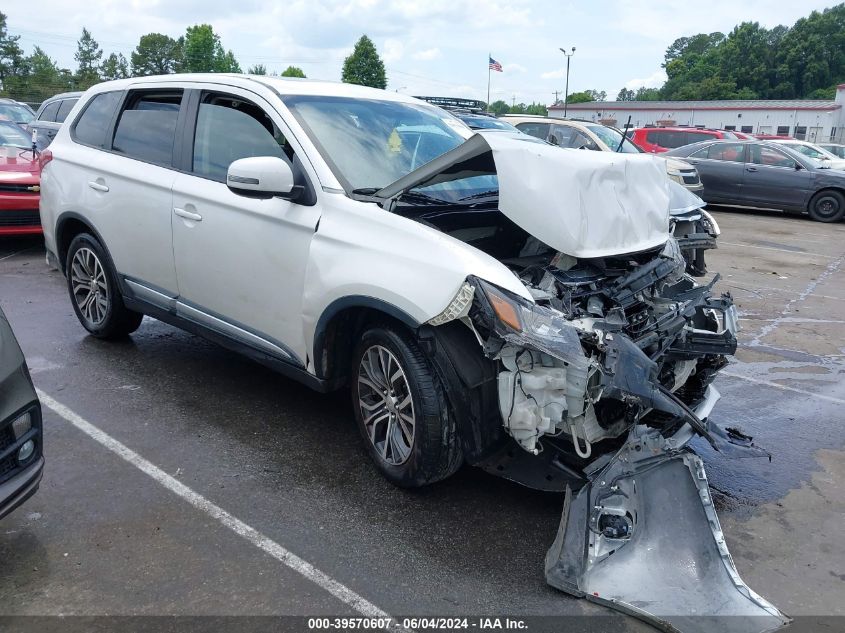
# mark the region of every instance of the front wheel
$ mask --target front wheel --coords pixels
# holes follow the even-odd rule
[[[101,338],[116,338],[125,336],[133,332],[140,326],[143,315],[125,307],[117,285],[116,276],[110,261],[100,243],[91,235],[83,233],[75,237],[69,247],[66,262],[66,270],[68,289],[74,310],[80,322],[93,336]]]
[[[811,218],[817,221],[830,223],[840,221],[845,215],[845,197],[841,192],[830,190],[818,192],[811,200],[809,204],[808,211]]]
[[[351,374],[351,390],[355,416],[369,454],[383,475],[399,487],[419,487],[445,478],[454,473],[462,463],[462,454],[458,440],[455,420],[449,409],[442,384],[428,361],[411,337],[388,327],[375,327],[364,332],[356,349]]]

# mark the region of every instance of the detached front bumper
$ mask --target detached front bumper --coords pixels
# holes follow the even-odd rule
[[[42,478],[44,465],[44,459],[41,455],[34,463],[10,479],[0,484],[0,520],[14,510],[32,496],[38,489]]]

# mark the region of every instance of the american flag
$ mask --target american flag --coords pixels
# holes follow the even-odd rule
[[[489,57],[489,69],[495,71],[499,72],[503,72],[502,65],[491,57]]]

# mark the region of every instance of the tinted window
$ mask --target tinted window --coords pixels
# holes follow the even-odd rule
[[[77,120],[72,132],[73,139],[81,143],[97,147],[103,147],[105,140],[106,131],[118,106],[122,92],[108,92],[96,95],[87,105]]]
[[[129,94],[125,107],[117,124],[112,147],[114,151],[142,161],[167,166],[171,166],[177,119],[183,91],[174,91],[137,92]]]
[[[62,101],[57,114],[55,121],[60,123],[64,122],[67,116],[75,105],[79,99],[66,99]]]
[[[259,156],[292,157],[292,153],[282,134],[269,117],[259,107],[240,99],[218,95],[207,95],[200,104],[194,143],[193,170],[198,175],[225,183],[228,167],[234,161],[242,158]]]
[[[56,101],[46,105],[39,115],[38,120],[50,122],[54,122],[57,113],[60,105],[60,101]]]
[[[778,126],[777,129],[777,135],[781,136],[785,136],[789,135],[789,126]]]
[[[741,132],[749,134],[753,132],[753,126],[742,126],[741,128]]]
[[[685,132],[684,135],[686,140],[686,144],[694,143],[703,141],[711,139],[717,139],[718,137],[715,133],[699,132]],[[735,138],[735,135],[727,133],[724,138]]]
[[[712,144],[708,149],[708,153],[707,158],[717,160],[735,162],[743,162],[744,148],[743,144],[725,143]]]
[[[517,128],[524,133],[546,141],[549,134],[550,127],[550,123],[542,123],[524,122],[516,125]]]
[[[761,165],[795,168],[796,161],[782,152],[773,148],[759,145],[752,145],[750,148],[750,162]]]

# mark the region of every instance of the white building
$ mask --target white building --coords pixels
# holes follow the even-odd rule
[[[655,126],[684,126],[733,130],[749,133],[788,135],[801,139],[820,142],[834,141],[841,142],[845,139],[845,83],[837,87],[835,100],[735,100],[713,101],[652,101],[595,102],[568,104],[567,117],[594,121],[623,128],[629,119],[632,127]],[[563,105],[549,106],[549,116],[563,118]]]

